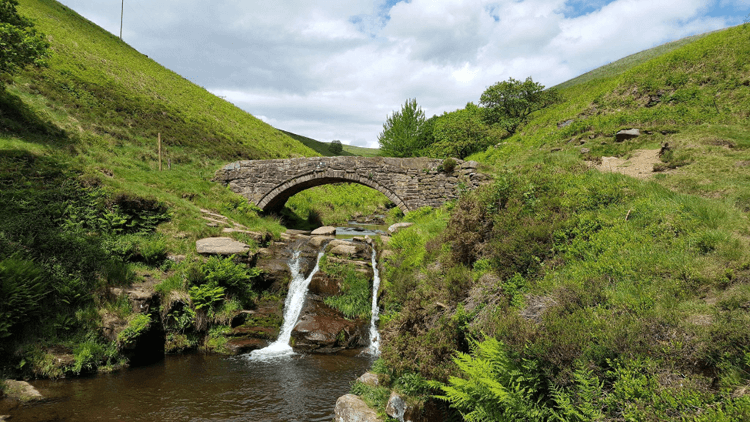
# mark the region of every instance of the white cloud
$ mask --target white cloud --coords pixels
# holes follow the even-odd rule
[[[375,146],[385,117],[409,98],[416,98],[429,116],[462,107],[469,101],[476,102],[485,88],[500,80],[531,76],[548,87],[608,62],[667,41],[727,26],[739,17],[709,17],[707,6],[732,4],[747,8],[750,0],[550,0],[414,0],[396,3],[379,0],[324,1],[288,0],[282,2],[229,0],[214,2],[191,0],[125,0],[125,41],[166,66],[277,127],[327,142],[335,138],[351,144]],[[61,0],[65,4],[114,33],[119,33],[119,0]]]

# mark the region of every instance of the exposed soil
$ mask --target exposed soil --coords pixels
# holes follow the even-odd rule
[[[615,157],[602,157],[601,163],[593,166],[603,172],[615,172],[638,178],[648,178],[654,174],[653,168],[655,164],[660,163],[659,149],[649,150],[641,149],[643,150],[634,150],[631,157],[627,159]]]

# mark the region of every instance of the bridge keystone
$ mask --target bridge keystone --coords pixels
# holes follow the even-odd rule
[[[459,185],[471,191],[488,180],[487,176],[477,171],[478,164],[474,161],[456,160],[456,168],[450,173],[437,171],[443,161],[439,159],[421,158],[359,157],[313,157],[306,158],[239,161],[228,164],[216,172],[213,180],[225,184],[234,192],[242,195],[264,211],[275,211],[281,209],[288,199],[295,194],[315,186],[337,183],[358,183],[380,191],[405,213],[427,206],[438,207],[450,200],[457,198]]]

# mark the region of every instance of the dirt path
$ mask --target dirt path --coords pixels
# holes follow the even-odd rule
[[[648,178],[654,174],[653,169],[654,164],[659,163],[659,149],[649,150],[634,150],[631,157],[627,159],[615,157],[602,157],[601,164],[593,166],[603,172],[615,172],[638,178]]]

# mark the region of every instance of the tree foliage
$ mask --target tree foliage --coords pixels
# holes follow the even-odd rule
[[[529,76],[524,82],[510,78],[506,81],[499,82],[486,89],[480,98],[480,104],[484,109],[484,119],[489,124],[502,126],[510,134],[514,134],[519,127],[525,122],[530,114],[555,102],[559,96],[554,89],[545,90],[543,85],[534,81]]]
[[[44,36],[36,31],[31,21],[19,15],[16,8],[19,3],[15,0],[0,0],[0,73],[12,73],[23,67],[33,64],[38,66],[44,64],[44,60],[48,55],[49,45]]]
[[[483,122],[481,109],[472,103],[468,103],[467,108],[444,114],[434,122],[432,135],[434,143],[428,147],[428,155],[441,158],[453,157],[462,159],[476,152],[482,151],[492,144],[491,129]]]
[[[387,119],[383,126],[383,131],[379,134],[378,139],[382,156],[405,157],[414,156],[424,146],[420,144],[422,129],[425,122],[425,113],[418,105],[415,99],[407,99],[400,111],[393,112]]]
[[[335,154],[339,154],[343,152],[343,146],[340,140],[333,140],[330,144],[328,148],[331,153]]]

